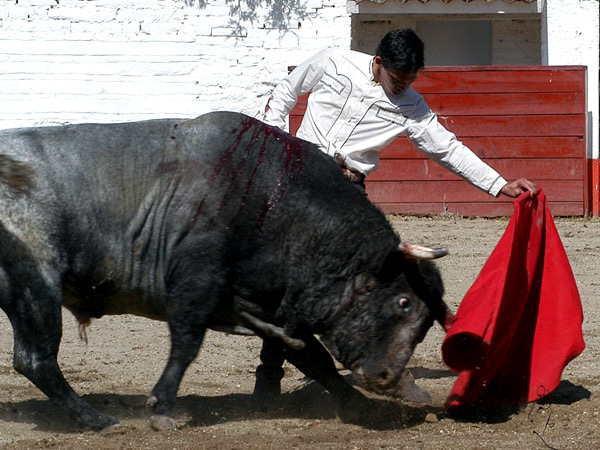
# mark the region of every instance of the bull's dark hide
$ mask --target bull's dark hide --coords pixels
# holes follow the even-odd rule
[[[162,120],[106,125],[91,124],[0,131],[0,304],[12,322],[15,337],[14,366],[83,425],[99,430],[117,421],[96,411],[74,393],[61,374],[56,359],[61,333],[61,304],[73,312],[84,328],[92,319],[107,314],[131,313],[169,322],[172,344],[170,359],[150,398],[155,429],[173,427],[172,410],[177,388],[187,366],[197,354],[207,327],[258,334],[284,347],[289,360],[325,386],[339,401],[348,401],[356,392],[340,378],[329,356],[313,335],[319,335],[332,353],[367,389],[393,395],[408,358],[431,324],[432,313],[443,321],[442,282],[433,264],[406,262],[398,248],[399,240],[382,213],[343,174],[335,162],[312,145],[239,113],[212,113],[193,120]]]

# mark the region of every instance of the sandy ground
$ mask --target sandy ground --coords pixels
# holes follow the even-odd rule
[[[0,317],[0,448],[15,449],[51,448],[64,449],[279,449],[300,448],[323,449],[398,449],[402,448],[455,449],[600,449],[600,283],[597,270],[600,253],[600,221],[576,219],[557,219],[556,223],[571,263],[580,290],[585,316],[583,327],[587,349],[564,370],[562,385],[543,403],[475,412],[459,419],[448,415],[442,406],[457,376],[445,367],[441,359],[442,329],[432,329],[409,363],[419,385],[429,390],[434,398],[431,406],[417,407],[377,398],[369,424],[345,423],[336,416],[334,405],[326,392],[288,365],[283,383],[284,392],[280,399],[268,405],[256,405],[250,398],[260,345],[259,338],[232,336],[209,331],[200,355],[190,367],[181,385],[176,411],[179,429],[171,432],[155,432],[150,429],[145,402],[164,365],[168,349],[168,331],[165,324],[131,316],[101,318],[88,331],[88,345],[79,340],[76,323],[67,311],[64,315],[64,334],[59,358],[64,374],[76,391],[98,408],[119,418],[122,425],[102,432],[81,431],[58,407],[48,400],[27,380],[12,369],[12,331],[4,313]],[[439,261],[446,285],[447,301],[455,310],[507,226],[507,220],[465,219],[457,217],[415,218],[390,217],[403,239],[433,246],[444,245],[450,247],[451,255]]]

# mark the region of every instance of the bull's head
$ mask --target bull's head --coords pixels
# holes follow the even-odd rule
[[[434,263],[428,260],[447,255],[446,249],[431,250],[423,247],[401,244],[398,250],[389,255],[380,267],[371,274],[360,274],[346,289],[343,299],[334,315],[331,331],[324,334],[323,339],[336,358],[352,371],[357,383],[370,390],[385,395],[395,395],[400,387],[399,383],[405,367],[417,344],[422,341],[435,319],[447,328],[452,320],[452,315],[442,299],[444,291],[440,273]]]

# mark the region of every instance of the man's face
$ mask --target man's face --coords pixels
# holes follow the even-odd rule
[[[383,66],[381,56],[375,56],[373,63],[373,70],[374,80],[380,84],[387,95],[392,96],[402,94],[417,78],[420,72],[411,72],[400,70],[387,69]]]

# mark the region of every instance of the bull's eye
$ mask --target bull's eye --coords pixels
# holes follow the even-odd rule
[[[401,297],[398,301],[398,306],[399,304],[400,308],[404,310],[410,307],[411,303],[410,299],[409,299],[406,297]]]

